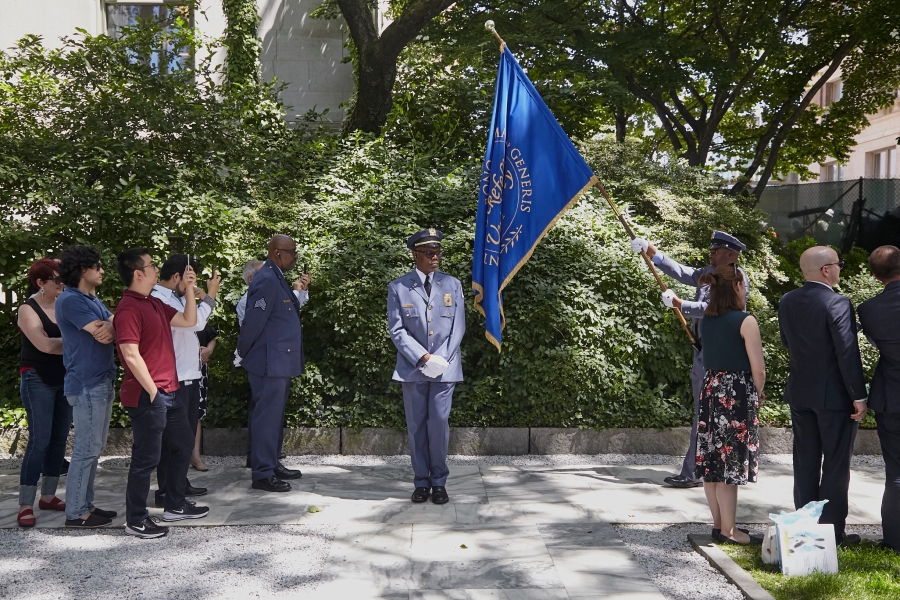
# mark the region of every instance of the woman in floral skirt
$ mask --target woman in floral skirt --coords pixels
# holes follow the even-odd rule
[[[713,518],[713,535],[718,541],[745,545],[750,543],[748,532],[735,528],[738,486],[757,481],[759,433],[758,409],[764,400],[765,368],[759,326],[754,317],[745,312],[745,289],[742,275],[734,264],[719,267],[699,280],[700,285],[709,285],[710,299],[702,321],[702,335],[705,375],[701,391],[698,427],[696,477],[704,480],[704,490]]]

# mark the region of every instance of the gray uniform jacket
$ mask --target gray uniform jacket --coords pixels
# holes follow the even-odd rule
[[[859,305],[857,311],[863,331],[869,340],[879,350],[880,355],[871,384],[869,392],[869,407],[874,411],[880,413],[900,413],[900,281],[894,281],[887,284],[882,292]]]
[[[388,331],[397,350],[396,364],[392,379],[401,382],[462,382],[462,371],[460,357],[460,346],[465,330],[464,299],[460,280],[436,270],[433,275],[431,297],[427,298],[417,271],[413,270],[389,284],[387,304]],[[441,356],[450,363],[448,368],[441,376],[434,378],[427,377],[419,369],[421,357],[429,353]]]
[[[694,268],[677,262],[662,253],[657,253],[651,261],[664,273],[683,284],[692,286],[696,288],[695,296],[693,301],[682,300],[681,311],[684,316],[692,319],[692,329],[696,336],[701,336],[700,323],[709,302],[709,285],[698,286],[698,282],[701,276],[716,270],[710,264],[702,268]],[[738,270],[742,273],[746,292],[745,297],[745,307],[749,296],[749,281],[744,271],[739,266]]]

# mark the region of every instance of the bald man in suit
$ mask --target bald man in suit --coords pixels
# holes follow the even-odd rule
[[[860,542],[859,536],[845,534],[850,476],[850,461],[859,420],[867,413],[866,390],[857,338],[856,319],[851,301],[833,290],[838,283],[843,263],[831,247],[818,246],[806,250],[800,257],[800,267],[806,280],[805,285],[788,293],[781,299],[778,316],[782,343],[789,349],[790,369],[784,397],[790,405],[794,437],[794,502],[797,510],[811,501],[828,500],[819,522],[833,524],[837,542],[846,545]]]

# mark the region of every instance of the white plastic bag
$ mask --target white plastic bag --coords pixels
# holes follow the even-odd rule
[[[762,545],[762,559],[765,564],[778,564],[779,560],[778,545],[776,529],[776,525],[769,525],[766,530]]]
[[[810,503],[797,511],[790,513],[782,511],[780,515],[770,514],[770,518],[775,522],[778,559],[782,573],[786,576],[808,575],[816,571],[824,573],[837,573],[838,569],[834,531],[833,525],[817,523],[827,500]]]

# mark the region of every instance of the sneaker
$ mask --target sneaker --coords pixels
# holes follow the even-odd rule
[[[144,539],[150,539],[166,536],[170,528],[157,525],[158,518],[154,517],[148,517],[138,524],[127,523],[125,526],[125,534]]]
[[[197,506],[196,504],[189,502],[185,502],[184,506],[179,509],[166,510],[163,515],[163,520],[167,522],[189,519],[195,519],[202,518],[208,515],[209,511],[209,508],[204,506]]]
[[[109,518],[103,517],[94,513],[90,513],[87,519],[78,518],[64,521],[67,528],[96,528],[110,525],[113,521]]]

